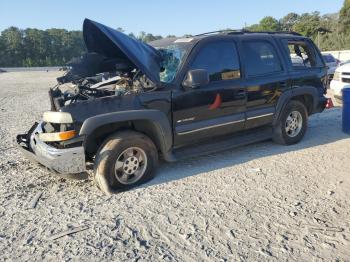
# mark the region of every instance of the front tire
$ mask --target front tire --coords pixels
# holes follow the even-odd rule
[[[158,162],[158,155],[157,150],[153,142],[146,135],[132,131],[122,131],[110,137],[102,144],[97,153],[95,159],[94,172],[95,174],[94,179],[98,187],[106,194],[110,194],[119,190],[128,189],[143,183],[153,178]]]
[[[305,134],[307,129],[308,117],[308,113],[306,108],[304,104],[299,101],[295,100],[291,100],[285,107],[274,129],[273,134],[273,140],[277,143],[287,145],[292,145],[297,143],[301,141]]]

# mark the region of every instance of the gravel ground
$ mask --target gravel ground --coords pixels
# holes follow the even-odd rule
[[[68,260],[97,261],[111,259],[121,261],[125,260],[206,261],[290,261],[350,261],[350,189],[349,162],[350,137],[341,132],[341,108],[336,108],[310,118],[309,129],[305,138],[300,144],[288,147],[266,142],[172,164],[162,163],[156,178],[148,183],[133,190],[107,197],[98,190],[90,179],[70,179],[52,174],[25,159],[15,147],[14,137],[18,133],[27,131],[34,121],[40,119],[43,111],[50,109],[46,90],[54,84],[59,72],[23,72],[0,74],[0,241],[1,260],[21,261],[26,260]],[[61,238],[57,235],[73,229],[84,230]],[[33,202],[41,194],[36,206],[32,208]]]

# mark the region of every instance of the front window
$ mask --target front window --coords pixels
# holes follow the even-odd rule
[[[160,52],[162,57],[161,68],[160,77],[160,81],[163,82],[168,83],[172,82],[176,75],[185,56],[186,52],[187,49],[182,46],[174,44],[164,47],[157,48]]]
[[[208,71],[210,80],[212,82],[225,80],[229,80],[238,79],[241,77],[240,70],[240,66],[238,54],[236,46],[234,42],[228,41],[220,41],[209,43],[201,48],[191,66],[191,69],[204,69]]]

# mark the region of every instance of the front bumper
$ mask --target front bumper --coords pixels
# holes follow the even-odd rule
[[[85,153],[83,146],[62,149],[58,149],[47,144],[43,142],[38,139],[38,134],[43,132],[42,127],[42,123],[36,123],[30,130],[27,134],[19,135],[17,137],[17,142],[20,149],[27,158],[31,160],[39,163],[46,167],[50,170],[60,174],[74,174],[84,172],[86,171]]]

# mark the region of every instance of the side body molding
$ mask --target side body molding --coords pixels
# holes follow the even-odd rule
[[[89,140],[89,135],[93,134],[96,129],[105,125],[121,122],[134,121],[145,121],[151,124],[156,132],[156,139],[159,140],[154,142],[158,143],[162,152],[165,153],[171,150],[173,140],[172,135],[172,129],[169,121],[166,115],[162,112],[158,110],[150,110],[147,109],[143,110],[137,110],[123,111],[104,114],[91,117],[85,120],[81,128],[79,135],[85,135]]]
[[[313,112],[316,108],[318,103],[319,97],[318,90],[314,87],[310,86],[306,86],[300,87],[299,86],[288,90],[283,93],[279,99],[277,104],[276,107],[276,113],[274,117],[273,124],[276,124],[285,105],[294,97],[302,95],[311,95],[313,98]]]

